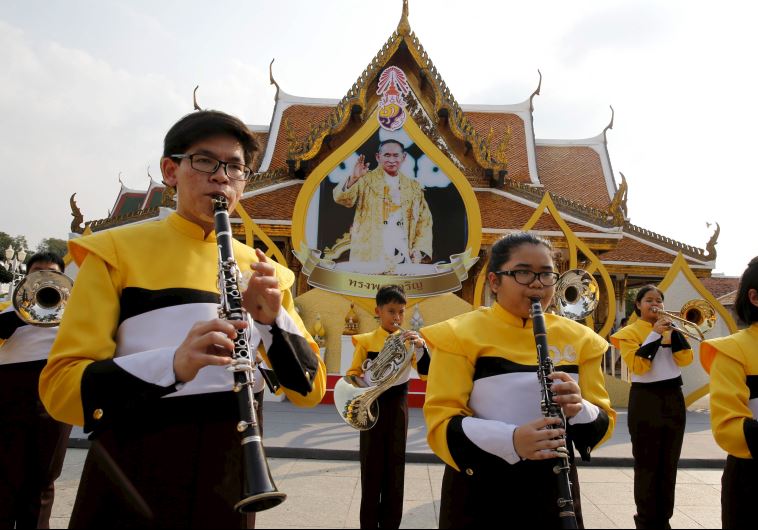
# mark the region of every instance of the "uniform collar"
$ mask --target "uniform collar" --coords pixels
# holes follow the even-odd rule
[[[186,219],[177,213],[174,212],[167,217],[167,224],[175,230],[188,237],[199,241],[214,242],[216,241],[215,231],[213,231],[206,237],[205,237],[203,228],[196,224]]]
[[[500,320],[509,325],[520,328],[532,328],[532,319],[523,319],[511,313],[502,307],[499,303],[495,302],[492,307],[493,309],[493,314]]]

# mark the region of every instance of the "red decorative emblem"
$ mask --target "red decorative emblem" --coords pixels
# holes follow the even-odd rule
[[[390,66],[384,70],[380,76],[377,90],[377,94],[381,96],[379,103],[378,118],[381,127],[388,130],[393,131],[400,129],[405,122],[407,115],[405,110],[406,102],[404,98],[410,91],[410,87],[405,73],[399,68],[395,66]]]

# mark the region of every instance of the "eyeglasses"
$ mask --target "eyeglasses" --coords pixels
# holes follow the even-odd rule
[[[184,159],[189,159],[192,168],[198,171],[209,174],[213,174],[218,170],[219,166],[223,166],[225,175],[230,179],[247,181],[252,173],[251,168],[243,164],[235,162],[224,162],[204,154],[199,154],[177,154],[171,155],[171,158]]]
[[[554,272],[534,272],[530,270],[520,269],[519,270],[503,271],[494,272],[495,275],[502,276],[510,276],[518,283],[522,285],[529,285],[534,282],[537,277],[543,286],[552,286],[556,284],[561,274]]]

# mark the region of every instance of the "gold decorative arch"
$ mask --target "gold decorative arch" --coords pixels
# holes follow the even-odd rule
[[[272,258],[278,263],[286,267],[288,266],[286,259],[274,242],[270,238],[251,218],[239,202],[234,209],[242,219],[245,230],[245,244],[252,247],[256,236],[265,244],[266,249],[265,254],[267,258]]]
[[[549,193],[545,193],[542,200],[521,230],[526,231],[532,230],[546,210],[558,224],[566,239],[568,247],[569,269],[577,268],[578,258],[579,250],[589,259],[589,266],[585,269],[591,274],[599,274],[609,296],[607,317],[603,326],[597,333],[604,337],[610,332],[615,321],[616,305],[616,296],[611,278],[601,261],[582,240],[577,237],[560,214],[551,198]],[[487,263],[477,278],[474,296],[474,302],[483,303],[487,274]],[[587,318],[588,326],[593,327],[592,318]]]
[[[722,305],[717,300],[705,287],[692,271],[682,253],[680,252],[677,256],[671,267],[662,281],[658,284],[658,288],[665,293],[672,285],[680,273],[682,274],[696,292],[714,308],[717,313],[723,320],[730,334],[738,331],[737,325],[729,311]],[[709,384],[707,383],[685,395],[685,405],[689,406],[696,401],[709,393]],[[699,352],[699,345],[696,349],[696,357],[693,362],[699,364],[698,356]]]

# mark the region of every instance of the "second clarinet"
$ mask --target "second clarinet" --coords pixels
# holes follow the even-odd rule
[[[538,357],[538,368],[537,373],[540,384],[541,394],[541,407],[543,415],[550,418],[559,417],[562,424],[546,426],[547,429],[565,428],[567,423],[562,409],[557,403],[553,402],[552,381],[548,376],[554,371],[554,365],[549,353],[544,313],[539,298],[532,298],[531,310],[533,323],[533,329]],[[569,474],[570,466],[568,449],[564,446],[554,450],[560,454],[553,469],[558,481],[558,495],[557,503],[561,525],[565,529],[577,529],[578,525],[576,518]],[[560,437],[565,441],[565,435]]]
[[[279,492],[273,482],[264,451],[260,427],[256,413],[253,389],[257,365],[255,352],[251,350],[246,330],[238,330],[234,342],[231,370],[233,371],[234,383],[233,389],[237,393],[240,419],[236,427],[240,434],[243,453],[244,489],[241,500],[234,506],[241,513],[257,512],[277,506],[286,499],[286,494]],[[228,320],[247,320],[243,306],[240,285],[240,272],[233,253],[232,235],[228,211],[228,201],[226,197],[219,195],[213,198],[216,237],[219,254],[219,284],[220,298],[219,317]]]

